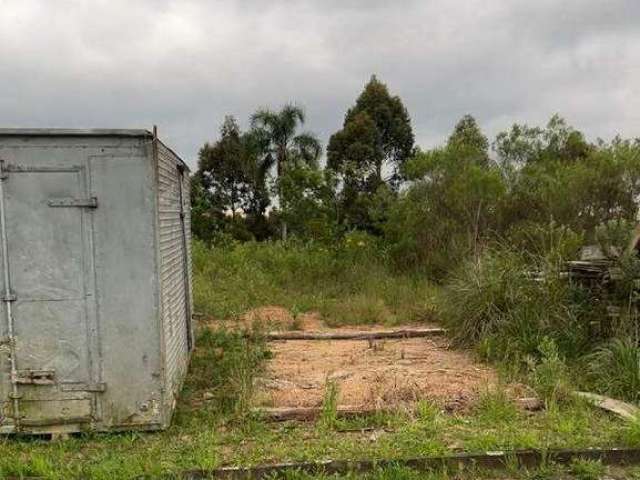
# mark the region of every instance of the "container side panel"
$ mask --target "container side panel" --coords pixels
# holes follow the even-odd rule
[[[190,234],[187,227],[189,223],[186,211],[181,208],[181,196],[188,201],[189,195],[188,189],[184,191],[178,165],[179,159],[160,142],[158,150],[158,216],[162,310],[165,346],[165,370],[168,406],[170,409],[179,392],[188,366],[189,354],[189,333],[191,329],[190,300],[190,282],[186,280],[189,269],[188,248]],[[185,218],[180,216],[184,210]]]
[[[94,220],[99,313],[103,378],[107,386],[102,403],[103,417],[107,426],[128,427],[147,426],[161,422],[162,367],[157,333],[159,313],[157,295],[159,289],[155,266],[155,255],[153,167],[150,154],[133,159],[128,157],[92,158],[91,163],[91,178],[92,188],[99,201]]]

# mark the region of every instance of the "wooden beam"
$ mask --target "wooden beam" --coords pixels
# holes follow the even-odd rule
[[[597,407],[614,414],[626,420],[640,420],[640,407],[608,397],[592,393],[576,391],[572,394],[577,397],[586,399],[592,403]]]
[[[374,331],[339,331],[319,332],[297,331],[273,331],[265,334],[265,338],[270,341],[279,340],[362,340],[395,339],[426,337],[441,336],[446,334],[446,329],[440,328],[418,328],[416,329],[384,330]]]

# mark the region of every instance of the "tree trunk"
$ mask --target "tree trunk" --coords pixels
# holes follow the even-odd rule
[[[284,151],[281,151],[279,155],[281,157],[277,161],[277,174],[279,181],[284,171],[284,166],[286,155]],[[284,243],[287,239],[288,234],[287,229],[287,225],[285,221],[281,219],[281,239]],[[280,188],[278,188],[278,194],[281,212],[283,211],[284,201],[282,197],[282,193]]]

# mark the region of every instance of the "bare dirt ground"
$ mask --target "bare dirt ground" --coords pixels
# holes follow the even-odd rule
[[[273,341],[268,345],[274,357],[267,362],[266,371],[256,382],[255,404],[259,407],[317,407],[322,404],[328,382],[334,382],[338,388],[338,405],[368,408],[386,408],[412,405],[421,400],[434,402],[449,410],[461,410],[471,404],[481,392],[497,383],[497,375],[492,369],[475,361],[468,352],[451,349],[445,337],[369,341],[365,340],[299,340]],[[304,314],[295,319],[287,310],[279,307],[265,307],[249,312],[239,320],[245,326],[258,322],[272,330],[335,331],[353,331],[386,330],[384,326],[374,325],[327,328],[318,314]],[[421,323],[420,327],[429,327]]]

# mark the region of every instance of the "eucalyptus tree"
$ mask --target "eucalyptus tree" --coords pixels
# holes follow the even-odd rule
[[[365,229],[376,232],[371,212],[379,207],[377,199],[380,193],[384,199],[396,193],[402,180],[403,167],[414,152],[414,136],[409,115],[400,97],[391,95],[386,85],[377,79],[374,74],[354,104],[347,112],[342,129],[332,134],[327,149],[327,166],[339,176],[342,183],[341,202],[341,221],[349,228]]]
[[[384,181],[385,170],[390,171],[389,183],[396,188],[401,178],[401,166],[412,156],[414,144],[414,136],[408,112],[399,96],[391,95],[386,85],[374,75],[356,100],[356,104],[347,111],[342,129],[332,136],[329,143],[329,165],[335,170],[340,170],[341,166],[356,161],[360,163],[362,173],[375,178],[373,183],[380,183]],[[368,152],[366,158],[359,155],[354,159],[351,154],[354,150],[361,154],[366,144]],[[360,145],[357,149],[345,148],[345,143],[349,144],[356,143]],[[357,124],[356,129],[352,123]]]
[[[247,201],[250,184],[248,173],[251,161],[246,151],[239,126],[233,116],[226,116],[220,130],[220,138],[213,144],[207,143],[199,150],[198,171],[205,189],[211,196],[212,204],[223,213],[230,212],[234,219],[237,211],[247,207]]]

